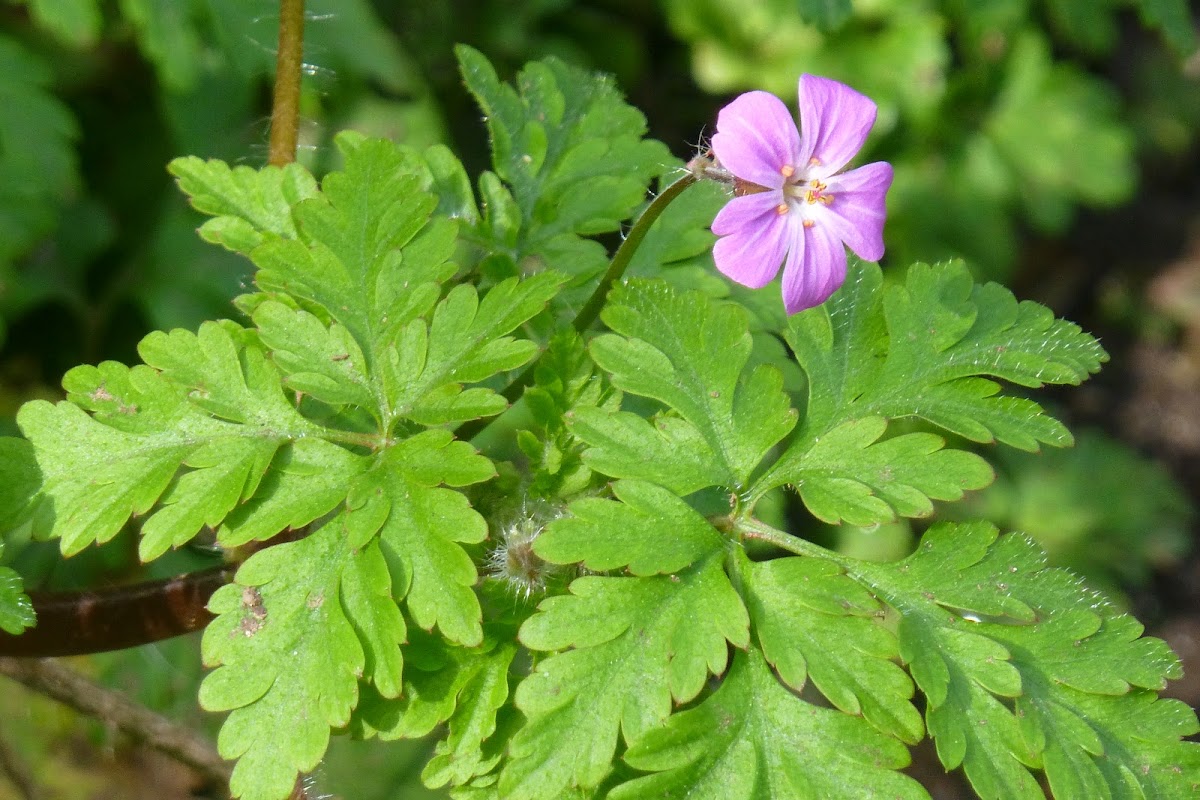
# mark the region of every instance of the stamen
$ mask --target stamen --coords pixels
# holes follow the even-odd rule
[[[776,211],[779,216],[784,216],[789,212],[789,208],[786,203],[782,203],[777,206]]]
[[[814,227],[814,221],[809,219],[805,219],[802,223],[804,228],[810,228]]]
[[[809,166],[820,166],[822,161],[814,156],[809,159]]]
[[[833,194],[825,194],[823,190],[827,189],[827,184],[823,183],[817,179],[813,179],[809,184],[812,188],[805,191],[804,195],[805,201],[811,204],[819,202],[827,206],[831,204],[834,198]]]
[[[780,168],[780,173],[786,178],[791,178],[795,173],[795,169],[791,164],[786,164]]]

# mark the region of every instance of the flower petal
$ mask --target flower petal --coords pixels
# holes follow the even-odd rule
[[[800,157],[806,176],[823,179],[841,170],[862,147],[876,119],[877,107],[873,101],[842,83],[831,79],[803,74],[799,82],[799,106],[801,129]]]
[[[886,214],[886,194],[893,180],[893,169],[889,163],[876,162],[833,177],[829,181],[829,192],[835,199],[822,216],[821,223],[825,225],[861,258],[868,261],[878,261],[884,254],[883,230]]]
[[[780,215],[777,208],[783,201],[780,192],[764,192],[734,198],[721,209],[712,225],[713,232],[720,236],[713,249],[713,255],[717,268],[732,280],[751,288],[761,288],[771,281],[778,271],[790,241],[788,218],[793,215]]]
[[[761,91],[752,91],[739,96],[720,111],[712,144],[715,153],[722,166],[741,179],[771,189],[783,188],[784,177],[780,170],[788,165],[798,168],[800,137],[791,114],[783,102],[772,94]]]
[[[847,269],[847,260],[844,246],[827,227],[819,223],[807,228],[800,227],[785,264],[782,285],[783,298],[785,309],[789,315],[817,306],[826,301],[845,281]]]

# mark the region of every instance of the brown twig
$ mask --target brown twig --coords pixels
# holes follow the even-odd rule
[[[101,652],[135,646],[195,631],[204,627],[214,617],[205,607],[213,592],[232,579],[237,565],[227,565],[158,581],[86,591],[66,592],[29,592],[37,618],[37,625],[16,636],[0,631],[0,656],[45,657]]]
[[[304,0],[280,0],[280,20],[268,160],[271,165],[282,166],[294,161],[298,140],[300,87],[303,57]]]
[[[222,759],[209,741],[190,730],[137,704],[121,694],[101,686],[53,659],[28,659],[0,657],[0,673],[35,691],[116,728],[135,740],[155,749],[194,769],[210,783],[214,789],[228,796],[231,765]]]

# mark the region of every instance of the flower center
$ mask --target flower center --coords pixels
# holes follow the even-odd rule
[[[804,193],[804,198],[807,203],[812,204],[819,203],[828,206],[833,202],[834,198],[833,194],[826,193],[827,185],[815,179],[809,183],[809,187]]]
[[[785,180],[782,190],[786,202],[780,204],[777,210],[780,215],[787,214],[794,206],[804,217],[803,224],[807,227],[812,227],[814,221],[802,212],[805,204],[831,206],[836,196],[828,191],[828,184],[818,179],[805,179],[797,174],[796,168],[791,165],[785,165],[779,169]],[[820,164],[814,158],[813,163]]]

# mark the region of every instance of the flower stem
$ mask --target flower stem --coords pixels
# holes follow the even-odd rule
[[[668,205],[697,180],[696,176],[689,172],[663,190],[647,207],[635,223],[613,257],[610,265],[591,296],[574,320],[573,327],[581,333],[590,327],[602,309],[612,285],[622,277],[641,243],[651,227]]]
[[[282,166],[294,161],[298,141],[299,103],[303,52],[304,0],[280,0],[280,20],[272,114],[269,143],[269,165]]]
[[[649,230],[668,205],[698,179],[694,174],[688,173],[664,189],[646,208],[636,221],[615,254],[609,266],[590,298],[578,313],[572,324],[576,331],[583,332],[595,321],[603,307],[610,289],[623,275]],[[501,394],[511,406],[521,396],[525,388],[533,383],[538,360],[534,360]],[[497,418],[472,420],[459,427],[455,435],[465,442],[474,438]]]

